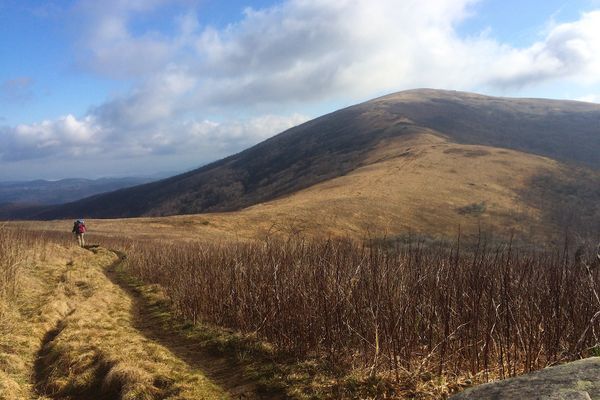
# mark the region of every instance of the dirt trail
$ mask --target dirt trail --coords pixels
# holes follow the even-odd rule
[[[105,270],[107,277],[127,293],[132,300],[133,304],[132,310],[134,327],[148,339],[167,348],[176,356],[193,369],[198,370],[222,388],[234,399],[285,399],[281,393],[260,393],[257,383],[243,374],[243,366],[225,355],[208,350],[198,338],[188,336],[185,332],[170,325],[171,319],[164,317],[164,305],[150,302],[146,299],[131,285],[126,282],[118,271],[125,259],[125,255],[117,251],[113,251],[119,258],[115,263]]]

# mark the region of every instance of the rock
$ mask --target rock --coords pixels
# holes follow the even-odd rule
[[[468,389],[451,397],[450,400],[469,400],[473,399],[484,400],[526,399],[539,400],[600,400],[600,357],[594,357],[544,369],[521,376],[497,382],[485,384]]]

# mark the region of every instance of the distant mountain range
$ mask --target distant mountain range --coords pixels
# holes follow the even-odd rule
[[[125,177],[123,178],[77,179],[65,179],[53,181],[45,180],[0,182],[0,215],[9,214],[17,210],[28,209],[32,207],[47,206],[72,202],[90,196],[150,182],[156,179],[135,177]]]
[[[399,219],[408,219],[402,213],[418,204],[428,213],[422,218],[434,218],[436,212],[441,215],[484,216],[517,221],[523,217],[507,217],[525,212],[537,218],[566,205],[583,207],[587,216],[600,215],[594,200],[600,200],[600,105],[582,102],[535,99],[498,98],[463,92],[422,89],[396,93],[337,111],[290,129],[240,153],[186,173],[158,181],[94,196],[59,206],[27,211],[21,217],[49,219],[81,216],[102,218],[109,217],[160,216],[239,210],[256,204],[288,204],[287,213],[339,205],[334,214],[352,202],[355,215],[369,214],[365,210],[393,207]],[[391,180],[384,185],[365,172],[384,169]],[[445,203],[434,201],[427,185],[434,178]],[[364,198],[364,193],[384,193],[389,193],[384,204],[373,204],[375,197]],[[301,194],[328,186],[326,193],[308,198]],[[342,194],[341,187],[357,187],[355,194]],[[465,187],[453,187],[452,181],[464,183]],[[505,199],[504,204],[486,192]],[[411,180],[401,180],[411,174]]]

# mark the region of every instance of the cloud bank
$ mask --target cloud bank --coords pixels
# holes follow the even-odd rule
[[[552,25],[527,47],[519,48],[498,41],[488,34],[466,37],[459,35],[457,28],[470,16],[475,0],[398,1],[394,0],[289,0],[267,9],[245,9],[238,22],[221,28],[201,25],[195,15],[203,6],[192,1],[166,1],[110,0],[101,4],[92,0],[80,2],[74,11],[82,23],[82,32],[76,44],[78,67],[99,76],[131,82],[132,89],[90,109],[87,115],[76,117],[71,115],[35,124],[0,128],[0,136],[7,145],[0,149],[0,160],[11,161],[51,157],[136,157],[167,154],[198,155],[198,165],[211,160],[206,148],[215,148],[222,152],[234,152],[308,119],[308,111],[322,108],[329,104],[347,104],[397,90],[419,87],[429,87],[498,92],[508,92],[553,82],[591,85],[600,83],[600,11],[583,13],[578,20]],[[174,3],[187,12],[173,16],[170,33],[136,27],[136,17],[160,12]]]

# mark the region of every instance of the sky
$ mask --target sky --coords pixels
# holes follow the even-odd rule
[[[600,0],[255,0],[47,0],[0,0],[0,180],[60,179],[69,177],[144,176],[189,170],[244,149],[289,128],[329,112],[388,93],[421,87],[469,91],[492,95],[519,97],[538,97],[600,102]]]

